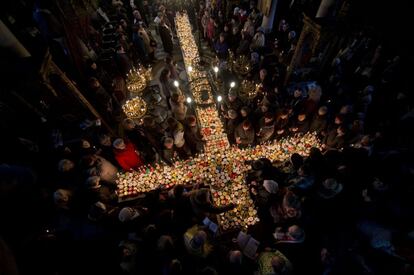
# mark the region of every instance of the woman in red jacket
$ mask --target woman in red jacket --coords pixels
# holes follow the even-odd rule
[[[141,166],[145,164],[144,163],[138,151],[137,151],[135,145],[130,142],[124,142],[124,140],[120,138],[118,138],[113,142],[114,152],[114,156],[119,165],[121,166],[123,170],[128,171],[134,169],[136,169]]]

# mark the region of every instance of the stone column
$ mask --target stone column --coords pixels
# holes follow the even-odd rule
[[[332,15],[333,10],[337,1],[338,0],[322,0],[317,12],[316,17],[316,18],[320,18],[327,17],[331,15]]]
[[[278,0],[271,0],[272,2],[269,14],[268,16],[263,16],[261,27],[265,28],[265,32],[269,32],[272,30],[275,17]]]

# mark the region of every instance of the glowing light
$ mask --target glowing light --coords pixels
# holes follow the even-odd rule
[[[187,97],[186,99],[187,103],[191,103],[192,101],[191,97]]]
[[[179,87],[179,82],[176,80],[175,79],[173,83],[175,87]]]
[[[193,71],[193,67],[192,66],[188,66],[188,72],[192,72]]]
[[[220,102],[221,102],[223,98],[222,97],[220,94],[217,98],[217,101]]]
[[[213,69],[215,73],[218,73],[219,69],[216,65]]]
[[[233,80],[230,84],[230,87],[233,88],[237,85],[236,84]]]

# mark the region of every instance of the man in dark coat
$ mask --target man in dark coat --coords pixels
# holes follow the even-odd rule
[[[255,137],[255,132],[253,127],[252,126],[250,121],[246,120],[238,126],[236,127],[234,135],[235,137],[236,142],[239,146],[243,148],[249,146],[249,145],[253,145]]]
[[[161,21],[159,27],[159,33],[162,41],[163,47],[165,52],[171,55],[172,55],[173,49],[173,42],[172,33],[171,29],[167,26],[163,18]]]

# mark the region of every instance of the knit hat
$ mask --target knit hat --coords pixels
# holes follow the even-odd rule
[[[276,181],[270,180],[264,180],[263,182],[263,186],[268,193],[274,194],[278,192],[279,188],[278,183]]]
[[[119,213],[118,217],[121,222],[126,222],[131,221],[135,219],[140,216],[140,214],[136,209],[129,207],[123,207]]]

